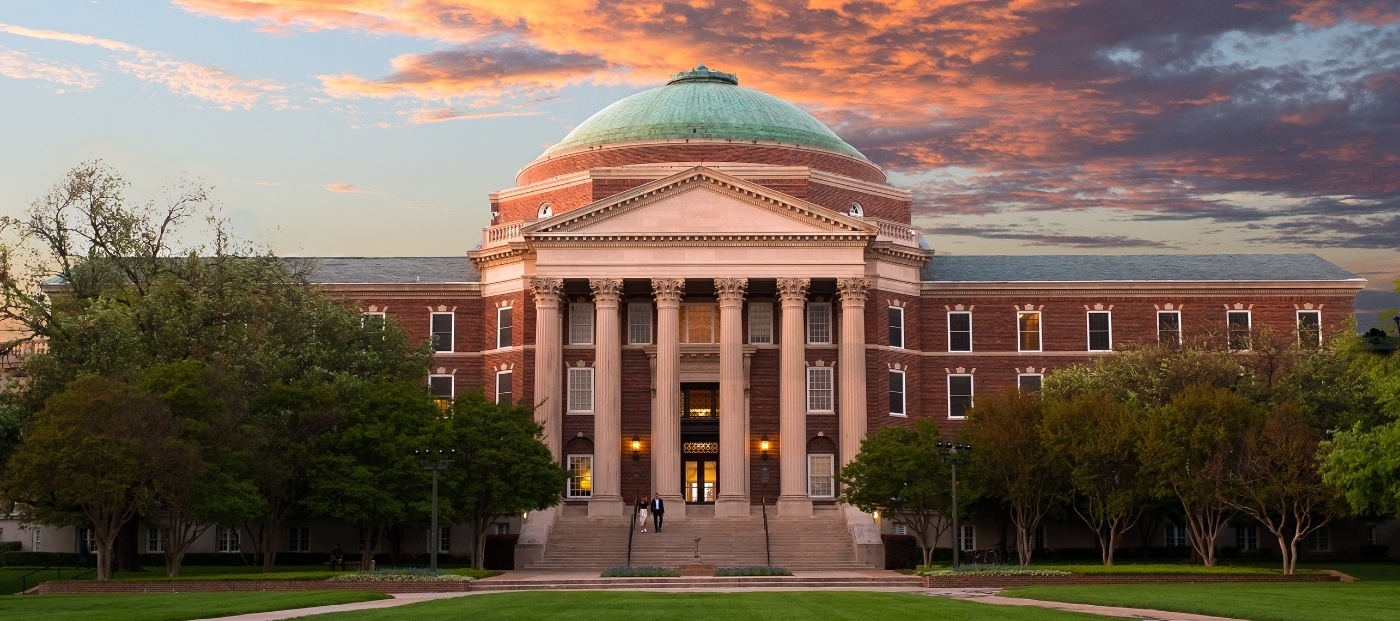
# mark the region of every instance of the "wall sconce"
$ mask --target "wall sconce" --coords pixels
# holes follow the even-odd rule
[[[632,460],[638,462],[640,458],[639,455],[641,448],[641,439],[635,434],[631,439],[630,444],[632,452]]]
[[[761,453],[761,459],[765,461],[769,459],[769,453],[771,445],[769,438],[765,435],[760,437],[759,446]]]

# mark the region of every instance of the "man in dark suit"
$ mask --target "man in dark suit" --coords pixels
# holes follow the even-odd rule
[[[662,529],[664,514],[664,504],[658,492],[654,492],[654,495],[650,503],[650,509],[652,516],[654,528],[655,532],[659,533]]]

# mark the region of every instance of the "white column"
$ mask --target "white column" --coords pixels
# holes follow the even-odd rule
[[[778,448],[780,459],[780,495],[778,501],[779,514],[786,516],[811,516],[812,504],[807,492],[806,477],[806,412],[805,305],[810,278],[778,278],[777,288],[781,303],[780,362],[780,430]]]
[[[595,308],[595,342],[594,467],[593,494],[589,501],[588,512],[590,516],[623,516],[626,509],[620,493],[621,481],[621,348],[619,304],[623,283],[621,279],[590,279],[590,286],[593,293]]]
[[[656,357],[654,395],[651,426],[651,442],[652,491],[658,493],[671,508],[667,513],[667,520],[684,519],[684,500],[681,494],[680,398],[679,310],[684,288],[684,279],[652,279],[657,312]]]
[[[716,516],[749,516],[750,510],[746,481],[749,474],[746,465],[749,448],[747,427],[744,415],[744,371],[742,325],[742,310],[747,278],[716,278],[714,282],[719,301],[720,329],[719,365],[720,369],[719,408],[720,455],[716,504]]]
[[[535,277],[530,280],[536,306],[534,387],[535,419],[544,427],[544,440],[556,462],[562,459],[562,351],[560,306],[563,288],[563,279]]]
[[[839,401],[839,463],[842,468],[856,457],[867,428],[867,383],[866,379],[864,318],[865,302],[870,282],[868,278],[840,278],[837,283],[841,304],[841,330],[838,348],[838,371],[840,380]]]

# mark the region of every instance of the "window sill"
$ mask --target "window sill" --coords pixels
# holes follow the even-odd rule
[[[590,416],[594,415],[594,411],[570,411],[565,414],[569,415]]]
[[[892,412],[888,415],[892,417],[906,418],[909,416],[908,415],[904,413],[894,413]]]
[[[828,416],[835,415],[835,411],[813,411],[809,410],[806,415],[813,416]]]

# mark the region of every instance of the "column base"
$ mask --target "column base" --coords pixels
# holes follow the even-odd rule
[[[811,517],[813,514],[813,503],[809,498],[801,497],[780,497],[777,504],[779,517]]]
[[[588,505],[588,517],[621,517],[626,515],[626,505],[619,495],[612,497],[594,497],[589,500]]]
[[[661,496],[666,510],[664,519],[667,521],[674,521],[686,519],[686,504],[683,497],[679,495],[671,496],[662,494]]]
[[[715,509],[715,517],[746,517],[751,515],[751,507],[747,498],[740,496],[727,498],[721,497],[716,500]]]

